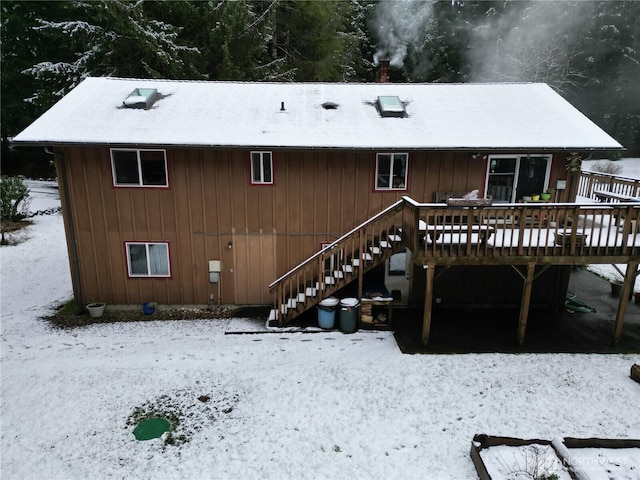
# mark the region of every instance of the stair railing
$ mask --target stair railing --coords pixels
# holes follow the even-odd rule
[[[362,293],[363,274],[388,258],[394,253],[408,245],[405,239],[409,238],[403,230],[416,227],[406,225],[404,209],[408,204],[405,197],[359,225],[298,265],[269,285],[269,290],[274,296],[275,316],[280,326],[318,303],[358,277],[358,293]]]

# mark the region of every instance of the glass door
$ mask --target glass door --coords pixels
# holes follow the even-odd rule
[[[526,196],[543,193],[548,182],[549,171],[551,156],[547,155],[496,155],[489,158],[486,188],[487,195],[492,197],[494,203],[514,203],[520,201]]]
[[[517,157],[491,157],[489,160],[489,165],[487,189],[487,195],[492,197],[494,203],[513,203],[515,178],[517,165]]]

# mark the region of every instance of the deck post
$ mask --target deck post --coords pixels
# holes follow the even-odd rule
[[[425,296],[423,320],[422,335],[422,340],[421,338],[422,345],[426,346],[429,342],[432,311],[433,290],[435,267],[435,263],[429,263],[425,266],[426,270],[426,279]]]
[[[534,263],[527,263],[527,273],[524,282],[519,319],[517,335],[517,346],[523,346],[524,342],[528,317],[532,289],[536,264]]]
[[[616,315],[614,330],[613,334],[612,345],[615,346],[621,338],[624,321],[624,318],[629,297],[633,285],[637,274],[638,261],[630,261],[627,266],[624,281]]]
[[[361,229],[359,232],[359,240],[358,253],[359,257],[358,266],[358,300],[362,302],[363,294],[363,281],[365,265],[364,251],[365,247],[365,230]]]

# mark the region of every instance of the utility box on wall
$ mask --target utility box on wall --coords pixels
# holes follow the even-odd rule
[[[209,280],[210,283],[209,288],[209,301],[211,306],[214,302],[214,296],[211,292],[211,284],[217,284],[217,303],[221,305],[221,285],[220,280],[221,264],[221,260],[211,260],[208,262]]]
[[[218,283],[220,280],[221,264],[220,260],[209,260],[209,279],[210,283]]]

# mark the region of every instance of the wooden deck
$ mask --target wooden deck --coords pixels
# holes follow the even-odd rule
[[[517,336],[518,346],[524,343],[533,282],[537,278],[536,265],[577,265],[605,263],[628,265],[613,333],[613,343],[620,339],[629,294],[633,287],[640,257],[640,235],[638,231],[640,212],[640,205],[632,203],[600,204],[507,204],[472,207],[454,207],[437,204],[420,204],[406,197],[417,227],[410,238],[410,248],[414,252],[414,262],[425,266],[427,274],[422,339],[424,345],[429,341],[435,267],[441,265],[512,265],[524,282]],[[449,232],[438,236],[428,232]]]
[[[426,345],[429,339],[435,267],[459,265],[511,265],[522,279],[523,287],[517,336],[519,346],[524,342],[533,281],[541,274],[539,266],[562,265],[607,264],[628,264],[616,320],[613,341],[620,339],[626,306],[640,259],[640,203],[577,204],[535,203],[457,206],[418,202],[405,197],[349,232],[272,283],[270,288],[275,298],[272,319],[283,325],[352,281],[358,280],[358,296],[362,298],[363,273],[386,261],[394,252],[407,248],[413,253],[413,262],[426,268],[426,280],[422,342]]]

